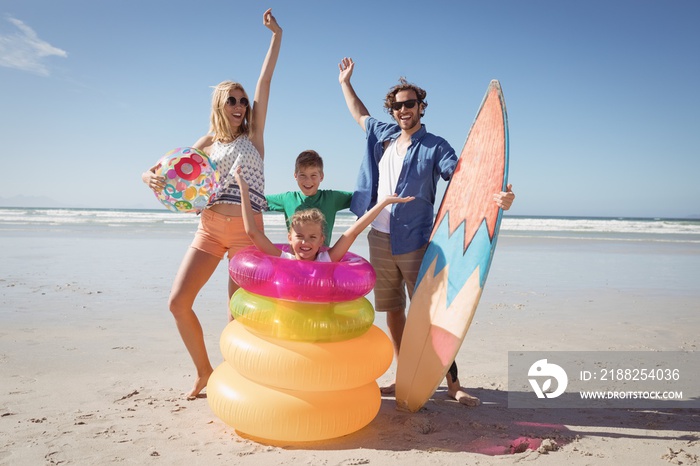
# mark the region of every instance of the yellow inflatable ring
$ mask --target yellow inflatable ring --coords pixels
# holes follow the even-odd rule
[[[371,422],[378,413],[381,402],[381,396],[376,382],[348,390],[317,392],[309,392],[279,389],[256,383],[238,374],[232,366],[225,362],[216,368],[209,379],[207,387],[207,399],[212,410],[220,419],[240,432],[256,438],[274,441],[315,441],[339,437],[357,431]]]
[[[286,389],[312,391],[339,390],[361,386],[377,379],[389,368],[393,357],[393,347],[387,335],[380,329],[374,325],[360,337],[344,341],[325,343],[310,343],[289,341],[257,336],[250,332],[239,321],[230,322],[221,334],[220,348],[225,360],[243,376],[258,383]]]
[[[374,322],[375,313],[372,305],[364,296],[350,301],[322,303],[298,302],[272,298],[251,293],[241,288],[233,294],[230,303],[230,309],[233,317],[251,331],[259,335],[295,341],[318,342],[340,341],[357,337],[366,332]]]

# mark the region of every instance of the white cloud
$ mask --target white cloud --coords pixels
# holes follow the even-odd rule
[[[0,34],[0,66],[8,67],[30,72],[45,76],[49,76],[49,70],[43,62],[46,57],[54,56],[67,57],[67,52],[55,47],[39,38],[34,30],[21,21],[11,17],[7,17],[7,20],[17,28],[16,32],[8,34]]]

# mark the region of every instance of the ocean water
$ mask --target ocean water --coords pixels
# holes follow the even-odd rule
[[[0,212],[0,231],[62,231],[75,233],[109,231],[121,234],[139,233],[178,234],[182,232],[194,232],[200,218],[194,214],[184,214],[161,210],[78,209],[60,208],[23,208],[1,207]],[[700,219],[629,218],[506,216],[502,219],[500,235],[511,237],[559,238],[616,241],[635,241],[700,243]],[[271,237],[285,234],[286,229],[283,214],[266,212],[264,218],[266,232]],[[341,212],[337,217],[333,236],[341,233],[356,220],[356,216],[347,212]]]
[[[682,319],[693,323],[699,309],[697,278],[700,274],[700,219],[589,218],[505,216],[502,220],[497,252],[489,272],[486,301],[520,302],[532,296],[567,299],[580,295],[592,303],[587,312],[599,316],[609,313],[643,313]],[[131,275],[141,277],[138,282],[128,285],[138,287],[145,281],[161,280],[161,287],[169,287],[174,273],[198,226],[199,216],[160,210],[22,208],[0,208],[0,270],[4,276],[25,283],[45,280],[86,284],[105,289],[125,286],[113,276],[121,272],[123,280],[130,280]],[[266,235],[274,242],[283,243],[287,237],[284,216],[280,213],[264,213]],[[355,215],[342,212],[337,218],[332,242],[355,221]],[[352,252],[369,258],[368,241],[363,233],[354,244]],[[617,311],[603,304],[601,293],[626,298]],[[223,264],[211,289],[225,289],[226,268]],[[154,275],[134,275],[146,262],[156,265]],[[690,299],[693,304],[665,305],[670,300]],[[640,304],[663,298],[663,304],[645,308]],[[550,311],[569,313],[576,309],[567,305]],[[96,257],[109,261],[110,267],[97,267]],[[539,303],[545,313],[545,303]]]

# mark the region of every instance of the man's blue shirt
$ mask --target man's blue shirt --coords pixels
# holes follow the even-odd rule
[[[423,124],[421,129],[412,135],[395,191],[400,197],[415,196],[415,200],[407,203],[393,204],[390,225],[392,254],[403,254],[417,250],[429,241],[434,219],[434,206],[438,181],[440,177],[448,181],[456,167],[458,158],[454,150],[445,139],[427,132]],[[397,124],[380,122],[372,117],[368,117],[365,122],[367,139],[366,148],[358,176],[356,190],[353,195],[350,210],[359,217],[376,204],[379,181],[378,163],[384,153],[385,142],[398,138],[401,130]]]

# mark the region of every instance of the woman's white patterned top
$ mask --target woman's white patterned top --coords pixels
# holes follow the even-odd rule
[[[234,178],[235,169],[242,167],[241,174],[249,185],[249,191],[252,208],[256,213],[267,209],[267,203],[264,196],[265,181],[263,159],[245,134],[229,143],[214,142],[210,156],[211,160],[215,163],[220,176],[221,187],[215,197],[210,201],[209,206],[220,203],[241,204],[241,198],[240,189]]]

